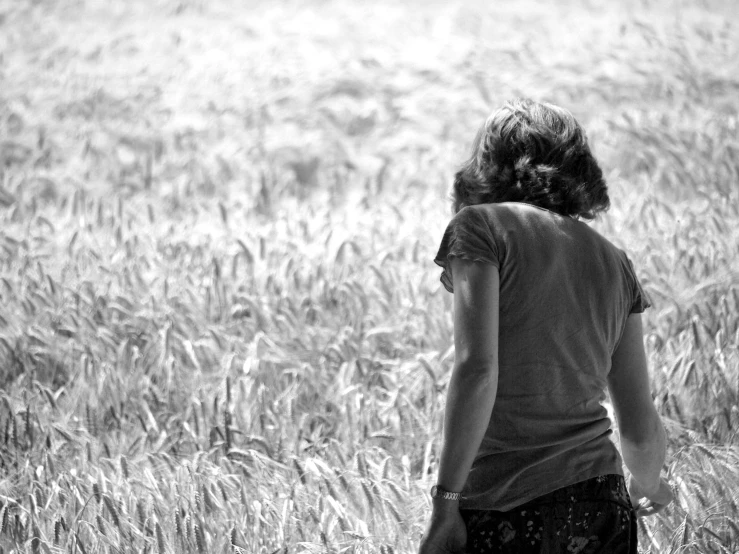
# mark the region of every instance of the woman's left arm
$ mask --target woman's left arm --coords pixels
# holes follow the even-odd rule
[[[437,485],[448,491],[457,492],[462,490],[489,423],[497,391],[498,377],[499,283],[499,270],[494,265],[471,262],[456,258],[451,258],[454,294],[454,324],[455,362],[450,381],[445,412],[443,439]],[[425,554],[463,551],[466,538],[464,524],[459,513],[458,501],[433,499],[432,516],[421,544],[420,554]]]

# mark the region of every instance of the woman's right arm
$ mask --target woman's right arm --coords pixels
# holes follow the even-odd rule
[[[621,341],[612,357],[612,366],[608,378],[608,386],[619,429],[622,455],[625,463],[631,473],[631,481],[628,488],[634,503],[645,496],[650,502],[650,509],[641,513],[648,514],[658,511],[672,500],[672,494],[666,482],[660,479],[660,473],[666,457],[666,434],[659,415],[656,410],[651,397],[646,356],[643,343],[641,314],[633,314],[628,317]]]

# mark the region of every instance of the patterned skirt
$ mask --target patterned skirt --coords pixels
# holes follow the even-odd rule
[[[598,553],[637,554],[637,522],[635,513],[631,505],[624,478],[619,475],[603,475],[581,482],[567,486],[527,502],[509,511],[475,510],[460,510],[468,531],[467,554],[499,553],[512,553],[593,554]]]

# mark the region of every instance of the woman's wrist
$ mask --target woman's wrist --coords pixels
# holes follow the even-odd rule
[[[459,500],[451,500],[440,498],[433,498],[432,501],[433,512],[438,514],[453,513],[458,512],[460,504]]]
[[[633,474],[630,477],[631,482],[630,493],[635,493],[638,498],[648,497],[656,493],[659,489],[660,485],[660,481],[659,479],[654,483],[652,483],[652,486],[646,486],[636,478],[635,478]]]

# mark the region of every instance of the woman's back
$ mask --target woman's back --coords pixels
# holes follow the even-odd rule
[[[588,145],[584,130],[566,109],[519,98],[494,111],[481,126],[473,142],[471,156],[455,174],[451,198],[453,216],[434,261],[443,267],[442,283],[453,294],[455,360],[449,382],[437,481],[431,492],[433,511],[419,551],[423,554],[466,551],[471,554],[492,552],[529,553],[576,551],[637,553],[636,516],[656,513],[673,500],[668,482],[659,476],[666,454],[665,432],[651,398],[640,313],[650,304],[625,253],[580,220],[590,220],[609,208],[610,200],[603,174]],[[626,483],[618,451],[610,439],[610,421],[602,402],[608,387],[620,432],[620,452],[631,475]],[[635,512],[634,501],[645,500]]]
[[[610,420],[602,404],[611,360],[629,314],[642,311],[649,305],[626,254],[584,223],[525,203],[507,202],[469,206],[459,211],[447,228],[435,261],[445,269],[441,281],[451,291],[448,256],[494,264],[500,271],[499,375],[497,396],[490,423],[466,483],[462,504],[464,508],[505,510],[564,486],[600,475],[621,473],[621,460],[610,438]]]

